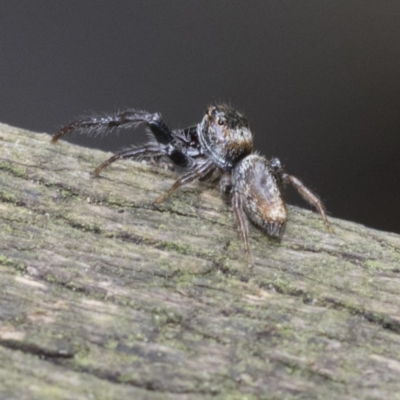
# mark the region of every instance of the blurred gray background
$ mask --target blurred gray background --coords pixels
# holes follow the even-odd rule
[[[200,121],[207,105],[216,101],[228,101],[249,118],[256,137],[256,148],[268,157],[279,156],[289,173],[296,175],[319,194],[331,215],[356,221],[376,228],[400,233],[400,156],[400,0],[394,0],[130,0],[86,1],[2,0],[0,4],[0,122],[52,134],[75,117],[94,111],[111,111],[125,107],[141,108],[152,112],[160,111],[171,127],[184,127]],[[75,135],[68,138],[72,142],[114,151],[145,138],[140,133],[123,131],[120,135],[97,138]],[[305,205],[292,191],[288,190],[288,202]]]

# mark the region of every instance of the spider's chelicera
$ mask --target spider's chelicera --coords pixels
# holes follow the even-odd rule
[[[53,137],[52,142],[56,142],[65,135],[75,131],[86,133],[106,133],[116,128],[133,128],[142,123],[149,128],[151,136],[147,143],[139,147],[133,147],[115,154],[95,169],[94,175],[98,176],[105,167],[120,159],[168,158],[181,175],[168,191],[155,201],[159,203],[164,201],[179,187],[197,179],[203,179],[211,176],[214,180],[219,179],[221,191],[231,204],[239,230],[243,240],[248,263],[252,266],[252,260],[248,236],[248,219],[270,236],[278,238],[282,236],[287,220],[287,209],[281,193],[284,185],[288,183],[295,187],[301,196],[318,210],[328,230],[332,232],[322,201],[297,178],[284,172],[279,159],[275,158],[269,160],[253,151],[253,136],[247,119],[239,112],[227,105],[218,105],[209,107],[201,122],[197,125],[184,129],[171,130],[164,122],[159,113],[152,114],[144,111],[130,110],[115,114],[98,117],[93,116],[75,121],[64,127]]]

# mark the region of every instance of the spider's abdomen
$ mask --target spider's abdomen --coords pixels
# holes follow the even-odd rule
[[[241,202],[243,209],[250,220],[265,231],[268,235],[278,237],[283,233],[287,217],[287,211],[283,200],[272,168],[267,160],[259,155],[254,154],[246,157],[238,163],[233,172],[233,184],[234,190],[240,194]]]

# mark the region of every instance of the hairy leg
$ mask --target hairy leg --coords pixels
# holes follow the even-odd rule
[[[297,178],[293,176],[286,174],[282,174],[283,181],[291,184],[306,201],[315,207],[320,214],[326,227],[329,232],[333,233],[333,229],[327,218],[324,206],[322,202],[316,194],[315,194],[309,189]]]
[[[150,129],[159,143],[167,144],[173,141],[173,133],[163,121],[159,113],[149,113],[145,111],[128,110],[124,112],[101,116],[92,116],[75,121],[61,128],[52,138],[52,142],[55,143],[61,138],[66,135],[73,132],[78,132],[90,134],[96,134],[109,133],[115,128],[123,128],[128,129],[136,126],[142,123],[146,124]]]
[[[124,159],[128,158],[132,159],[149,158],[162,155],[163,154],[162,149],[157,143],[147,145],[119,152],[115,154],[95,169],[93,173],[95,177],[98,177],[102,170],[108,166],[112,163],[120,159]]]
[[[243,210],[242,206],[241,195],[237,192],[233,192],[232,199],[232,207],[234,212],[237,225],[243,241],[244,243],[244,247],[249,267],[252,267],[253,263],[251,255],[250,250],[248,235],[248,220]]]
[[[213,170],[216,166],[210,161],[208,161],[196,167],[189,172],[181,176],[171,187],[166,193],[158,198],[155,202],[157,203],[161,203],[171,196],[172,193],[181,186],[189,183],[195,180],[203,177]]]

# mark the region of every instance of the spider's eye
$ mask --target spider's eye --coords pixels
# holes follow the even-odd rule
[[[221,125],[225,125],[226,121],[223,119],[219,118],[218,121],[218,125],[223,126]]]

